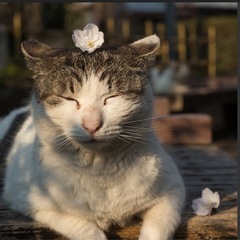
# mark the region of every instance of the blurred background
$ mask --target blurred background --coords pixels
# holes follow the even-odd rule
[[[195,3],[191,2],[171,3],[158,2],[152,3],[110,2],[52,3],[15,3],[0,3],[0,117],[8,113],[13,109],[26,103],[29,97],[29,91],[32,85],[31,74],[27,69],[20,48],[21,41],[31,38],[37,39],[55,47],[75,47],[71,37],[73,29],[82,29],[90,22],[95,23],[105,35],[104,45],[126,44],[148,35],[157,34],[161,40],[161,46],[157,54],[156,64],[150,71],[153,89],[156,96],[163,96],[169,99],[171,113],[208,113],[213,119],[213,140],[236,158],[237,114],[237,3],[225,2],[219,3],[215,2]]]

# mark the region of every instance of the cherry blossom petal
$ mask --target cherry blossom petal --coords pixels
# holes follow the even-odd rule
[[[212,211],[213,208],[217,208],[219,206],[220,202],[220,198],[218,192],[214,192],[214,194],[209,188],[205,188],[202,192],[202,197],[197,199],[194,199],[192,202],[192,207],[194,211],[194,213],[201,216],[210,215]]]
[[[87,25],[84,29],[85,30],[87,30],[91,35],[92,36],[96,35],[97,33],[98,35],[99,30],[97,26],[94,24],[91,23]]]
[[[73,32],[72,38],[74,42],[76,47],[78,47],[83,51],[87,51],[90,53],[94,51],[102,45],[104,41],[104,36],[103,32],[99,32],[99,31],[98,27],[94,24],[88,24],[83,30],[83,31],[75,29]]]
[[[103,44],[104,40],[103,38],[99,38],[95,41],[94,42],[95,44],[99,46],[101,46]]]
[[[193,209],[195,214],[196,214],[200,216],[205,216],[209,214],[209,208],[208,208],[204,205],[201,203],[196,203],[194,204],[193,202],[192,207]]]
[[[212,199],[213,203],[213,208],[218,208],[218,207],[220,203],[220,197],[218,192],[214,192],[213,197],[213,201]]]
[[[212,197],[213,193],[209,188],[205,188],[202,192],[202,200],[206,203],[212,202],[212,201],[213,195]]]

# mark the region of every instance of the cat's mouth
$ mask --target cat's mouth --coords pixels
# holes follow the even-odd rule
[[[82,144],[95,144],[99,142],[100,141],[95,140],[97,139],[92,138],[92,139],[82,142]]]
[[[91,148],[91,149],[96,147],[100,145],[99,142],[100,144],[100,142],[93,138],[91,139],[75,139],[77,138],[73,139],[72,140],[73,147],[74,145],[76,149],[79,149],[79,147],[90,148]]]
[[[74,144],[85,146],[99,146],[112,144],[114,140],[118,138],[119,132],[119,128],[118,131],[109,131],[106,133],[102,134],[98,133],[93,135],[88,134],[74,135],[72,134],[70,138]]]
[[[108,143],[108,141],[101,140],[93,138],[91,139],[90,139],[86,141],[78,141],[78,145],[79,145],[84,148],[89,149],[100,149]]]
[[[88,148],[89,147],[93,148],[91,147],[102,147],[104,145],[111,143],[111,141],[107,138],[97,138],[93,137],[90,139],[86,139],[78,141],[77,141],[79,145],[83,145],[81,146],[86,147]],[[111,138],[112,140],[114,139],[112,138]]]
[[[76,140],[78,144],[83,145],[94,145],[99,144],[104,141],[97,139],[93,137],[92,138],[82,139],[75,139],[75,142]]]

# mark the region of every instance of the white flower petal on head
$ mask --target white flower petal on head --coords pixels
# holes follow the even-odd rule
[[[101,46],[103,43],[104,42],[103,37],[99,37],[99,38],[94,41],[94,42],[97,46]]]
[[[104,35],[102,31],[101,30],[98,34],[98,41],[102,42],[101,43],[101,45],[104,41]]]
[[[211,214],[213,208],[217,208],[219,206],[220,202],[220,198],[218,192],[214,192],[214,194],[209,188],[205,188],[202,192],[202,198],[200,198],[193,200],[192,204],[192,208],[193,208],[195,214],[202,216],[209,215]]]
[[[72,39],[75,44],[76,44],[76,38],[74,34],[72,34]]]
[[[94,51],[98,48],[101,47],[104,41],[104,36],[103,32],[99,31],[98,27],[94,24],[90,23],[82,30],[84,31],[78,30],[74,30],[73,33],[72,38],[74,42],[76,47],[78,47],[83,51],[87,51],[90,53]]]
[[[80,30],[74,30],[74,34],[72,34],[72,36],[73,42],[74,42],[76,47],[80,47],[80,44],[81,46],[84,42],[84,40],[83,42],[81,37],[82,35],[82,31]]]
[[[92,25],[91,23],[87,25],[87,26],[82,30],[87,32],[85,33],[87,33],[89,38],[91,39],[95,38],[93,37],[98,34],[99,30],[97,26],[93,24]]]
[[[82,31],[80,30],[73,30],[73,34],[76,38],[80,38],[82,33]]]

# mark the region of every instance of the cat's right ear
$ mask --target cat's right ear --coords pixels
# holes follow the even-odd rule
[[[30,40],[22,42],[21,47],[21,49],[25,57],[27,64],[28,68],[34,72],[36,74],[42,74],[46,69],[48,65],[46,62],[45,57],[50,52],[52,48],[49,46],[39,41],[35,40]]]
[[[30,40],[26,41],[23,41],[21,45],[21,47],[22,51],[26,58],[35,59],[39,59],[43,58],[46,54],[46,53],[52,48],[47,45],[39,41],[35,40]]]

